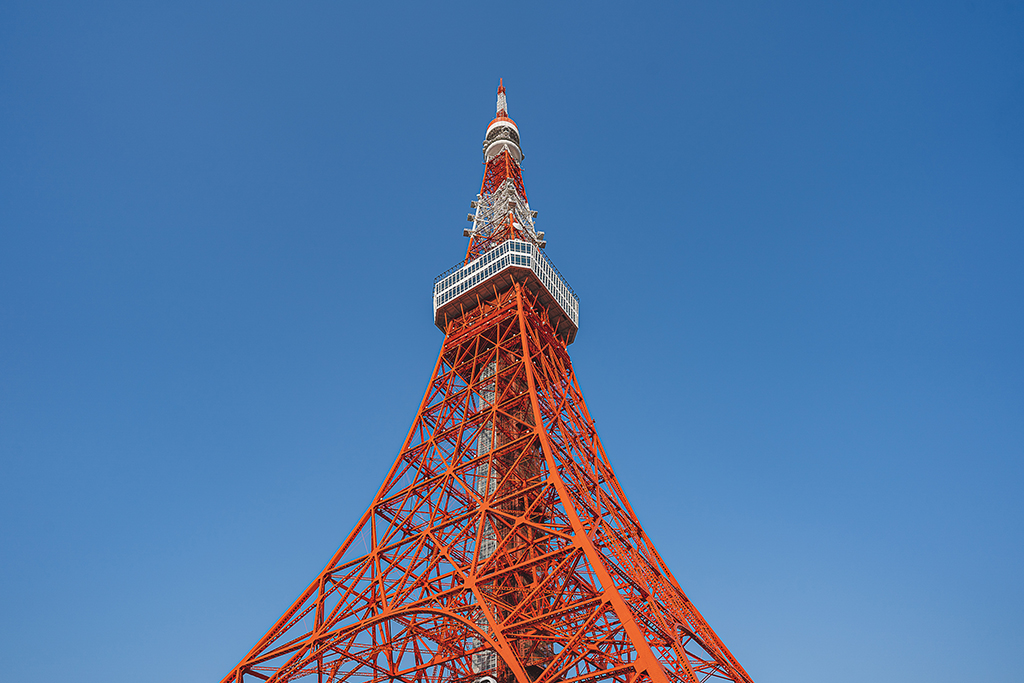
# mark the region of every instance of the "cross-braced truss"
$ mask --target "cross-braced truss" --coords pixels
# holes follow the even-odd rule
[[[467,262],[509,239],[524,239],[542,246],[543,241],[535,230],[534,216],[527,201],[520,168],[507,150],[504,150],[486,162],[484,178],[478,198],[474,217],[472,238],[466,258]]]
[[[556,337],[530,291],[518,283],[450,325],[432,378],[405,445],[371,506],[322,574],[223,682],[314,680],[318,682],[411,683],[471,682],[488,675],[499,683],[676,682],[696,683],[716,679],[750,683],[750,679],[679,588],[641,528],[613,474],[579,390],[564,343]]]

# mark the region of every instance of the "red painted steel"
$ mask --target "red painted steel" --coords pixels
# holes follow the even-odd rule
[[[222,682],[266,681],[472,683],[489,677],[496,683],[673,682],[752,681],[683,592],[640,525],[614,475],[580,391],[564,341],[554,334],[545,309],[519,280],[507,291],[481,295],[479,306],[450,323],[431,379],[405,443],[370,507],[320,575]],[[483,190],[499,178],[522,182],[519,165],[504,151],[487,165]]]
[[[503,150],[485,163],[485,170],[480,196],[487,196],[496,192],[506,181],[510,181],[521,199],[526,202],[526,195],[522,178],[521,167],[507,150]],[[471,238],[466,257],[467,262],[509,239],[529,239],[525,230],[517,227],[511,209],[505,221],[495,226],[493,232],[487,235],[475,235]]]

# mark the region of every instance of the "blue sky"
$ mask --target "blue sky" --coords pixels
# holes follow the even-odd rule
[[[481,181],[480,144],[502,76],[526,155],[523,177],[550,255],[581,298],[581,331],[569,352],[613,464],[645,527],[688,593],[757,682],[1015,680],[1024,647],[1024,503],[1024,270],[1024,3],[752,3],[606,4],[84,3],[6,2],[0,10],[0,665],[10,681],[220,680],[320,570],[371,499],[409,428],[441,341],[430,314],[431,279],[462,256],[464,217]]]

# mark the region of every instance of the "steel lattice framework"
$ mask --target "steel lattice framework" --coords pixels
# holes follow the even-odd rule
[[[512,268],[462,294],[461,315],[444,321],[445,339],[426,392],[401,451],[374,500],[323,572],[222,682],[315,680],[319,683],[465,683],[704,682],[712,679],[748,683],[751,679],[685,595],[641,527],[615,477],[579,389],[566,348],[564,312],[544,294],[545,285],[527,270]],[[470,263],[506,238],[542,243],[522,188],[518,131],[488,157],[466,261]],[[498,116],[487,131],[506,118],[504,88],[499,88]]]

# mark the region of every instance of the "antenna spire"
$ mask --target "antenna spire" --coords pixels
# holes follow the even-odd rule
[[[499,78],[499,87],[497,93],[497,99],[496,116],[500,117],[505,116],[507,117],[507,107],[505,91],[503,84],[503,79]]]

